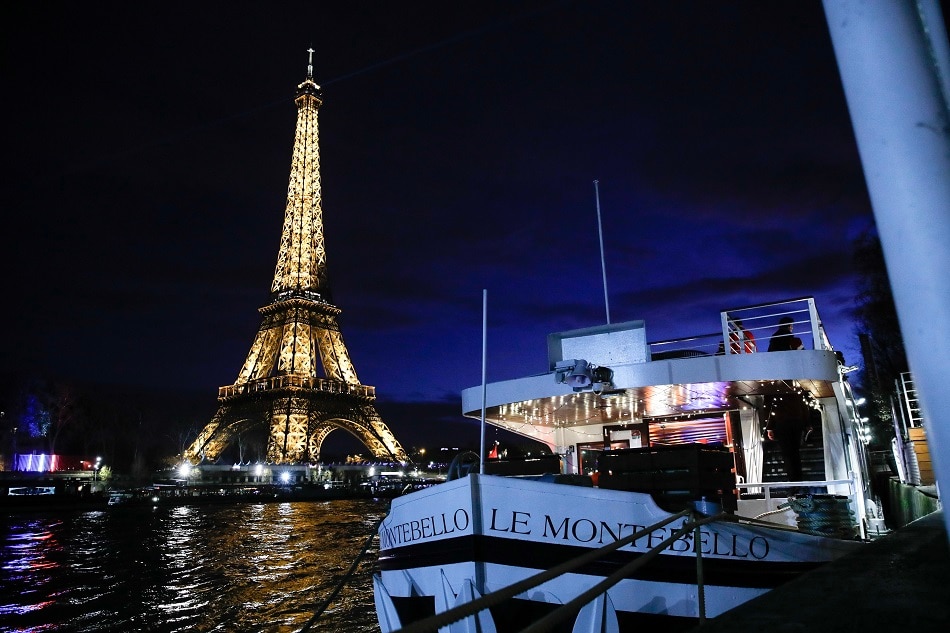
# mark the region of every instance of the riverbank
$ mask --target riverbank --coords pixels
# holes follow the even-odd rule
[[[760,633],[764,631],[779,631],[903,633],[908,630],[917,633],[945,631],[950,620],[950,547],[943,517],[943,509],[916,520],[872,542],[867,547],[800,577],[693,629],[691,633]]]
[[[0,495],[0,511],[52,511],[93,510],[123,507],[159,507],[193,505],[198,506],[250,503],[271,503],[284,502],[388,499],[431,484],[429,480],[407,480],[397,485],[364,484],[349,486],[338,486],[322,484],[304,484],[282,486],[269,484],[257,485],[176,485],[159,483],[148,486],[102,490],[92,493],[69,493],[58,490],[49,494]]]
[[[878,633],[890,633],[944,631],[950,618],[950,546],[941,503],[935,486],[915,486],[901,483],[898,477],[890,476],[879,485],[888,531],[864,548],[796,579],[695,628],[691,633],[759,633],[763,630],[823,632],[874,631]]]

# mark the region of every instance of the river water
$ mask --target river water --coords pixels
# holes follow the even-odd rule
[[[0,516],[0,632],[177,632],[297,632],[310,623],[310,630],[355,633],[378,633],[371,583],[379,543],[375,537],[353,576],[322,616],[312,621],[315,610],[329,597],[365,546],[378,521],[389,511],[389,500],[338,500],[305,502],[163,507],[115,507],[104,510],[11,513]]]

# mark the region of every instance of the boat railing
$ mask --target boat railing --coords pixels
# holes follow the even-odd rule
[[[781,319],[791,320],[794,335],[802,341],[804,349],[823,350],[833,350],[826,333],[816,307],[814,297],[806,297],[724,310],[720,314],[723,341],[729,340],[731,344],[725,346],[725,352],[729,354],[747,353],[767,350],[770,338],[777,328]],[[751,334],[754,342],[750,345],[742,338],[746,334]]]
[[[729,354],[743,354],[767,351],[770,339],[782,319],[790,319],[794,335],[802,341],[804,349],[833,350],[827,336],[813,298],[808,297],[724,310],[720,312],[720,330],[681,338],[657,341],[649,343],[651,358],[655,360]]]
[[[699,356],[711,356],[722,352],[722,335],[718,332],[712,332],[688,337],[657,341],[649,343],[649,347],[652,360],[658,360],[678,358],[687,358]]]
[[[658,529],[679,519],[686,519],[681,526],[668,537],[631,562],[618,569],[602,581],[583,592],[570,601],[559,606],[518,633],[540,633],[552,630],[560,623],[575,616],[582,608],[635,571],[659,556],[661,552],[677,540],[692,531],[697,543],[700,542],[699,528],[707,523],[731,517],[725,513],[707,516],[690,509],[686,509],[605,546],[592,550],[533,576],[440,613],[409,624],[392,633],[434,633],[441,628],[490,608],[562,575],[571,572],[600,559],[609,553],[646,536]],[[696,547],[699,623],[705,622],[704,579],[701,548]]]
[[[848,496],[853,497],[856,493],[855,481],[853,478],[845,479],[813,481],[783,481],[767,482],[737,483],[736,487],[741,493],[754,494],[764,494],[764,498],[767,502],[773,500],[772,489],[808,489],[812,491],[816,488],[825,488],[829,493],[838,494],[830,490],[830,486],[839,486],[844,485],[848,486]]]

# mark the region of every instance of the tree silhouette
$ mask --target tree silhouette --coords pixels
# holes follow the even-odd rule
[[[909,369],[900,326],[879,238],[875,231],[866,231],[855,240],[853,249],[855,266],[859,276],[859,286],[856,298],[854,314],[864,359],[864,367],[860,377],[861,390],[869,402],[869,419],[874,432],[874,443],[880,443],[893,436],[893,423],[891,411],[891,396],[895,390],[895,381]]]

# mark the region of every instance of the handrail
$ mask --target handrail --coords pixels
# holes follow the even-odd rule
[[[581,555],[535,575],[464,604],[407,625],[393,633],[432,633],[441,628],[503,602],[541,584],[599,559],[611,552],[635,541],[680,518],[689,517],[680,529],[636,559],[621,568],[593,587],[569,602],[557,608],[519,633],[540,633],[575,613],[594,598],[622,580],[625,576],[653,559],[670,544],[692,530],[698,530],[698,526],[727,517],[726,513],[695,519],[695,511],[687,509],[671,515],[665,519],[614,542]],[[703,595],[700,547],[696,548],[697,554],[698,583],[700,587],[700,621],[705,621],[705,606],[702,599]]]
[[[845,479],[812,481],[785,481],[763,482],[752,482],[736,483],[736,488],[740,489],[759,488],[764,488],[765,501],[772,500],[771,493],[771,488],[794,488],[830,486],[833,485],[849,485],[849,495],[855,495],[855,483],[854,478]]]
[[[726,341],[738,320],[744,322],[742,329],[753,334],[754,337],[759,339],[759,351],[767,351],[769,335],[783,317],[791,319],[793,325],[805,326],[800,330],[796,329],[796,335],[802,338],[805,349],[824,350],[834,350],[828,339],[813,297],[802,297],[802,298],[730,309],[721,311],[722,338]],[[726,352],[731,354],[730,347],[726,346]],[[740,345],[738,351],[743,351]]]
[[[643,555],[619,569],[602,581],[581,594],[569,602],[557,608],[536,622],[524,629],[519,633],[543,633],[580,610],[583,606],[616,584],[628,574],[643,566],[658,556],[660,552],[673,542],[692,530],[698,531],[699,526],[726,517],[726,512],[699,519],[692,518],[692,522],[685,522],[681,528]],[[699,624],[704,624],[705,618],[704,584],[703,580],[701,548],[696,547],[697,561],[697,583],[699,594]],[[700,539],[697,533],[696,542]]]
[[[805,349],[833,351],[833,347],[828,339],[813,297],[804,297],[782,301],[760,304],[722,310],[719,315],[720,329],[715,332],[649,342],[650,353],[699,352],[711,355],[747,353],[757,351],[762,352],[767,350],[771,336],[783,317],[790,318],[796,329],[796,334],[802,341]],[[735,344],[741,340],[745,340],[742,345]]]

